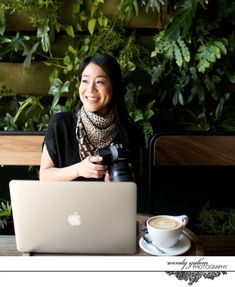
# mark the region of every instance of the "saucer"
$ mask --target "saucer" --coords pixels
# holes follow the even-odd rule
[[[174,246],[169,248],[165,248],[161,247],[161,249],[166,253],[162,254],[155,249],[152,245],[144,241],[143,237],[140,238],[139,243],[140,248],[144,251],[152,255],[163,256],[173,256],[180,255],[186,252],[190,249],[191,245],[191,242],[188,237],[187,237],[183,234],[181,234],[178,241]],[[145,235],[149,238],[150,238],[149,234]]]

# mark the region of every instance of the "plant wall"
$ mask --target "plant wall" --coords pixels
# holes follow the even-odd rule
[[[225,0],[78,0],[0,0],[0,131],[45,131],[50,117],[57,112],[71,109],[77,101],[79,84],[77,76],[80,61],[87,55],[98,53],[107,53],[116,57],[121,66],[126,87],[126,102],[130,116],[142,133],[142,152],[146,153],[150,137],[157,131],[191,131],[195,130],[210,131],[235,131],[235,101],[234,97],[235,85],[235,27],[235,1]],[[0,205],[0,228],[4,227],[8,219],[10,206]],[[139,195],[140,201],[147,195]]]
[[[22,73],[30,73],[35,62],[42,62],[50,70],[47,93],[38,95],[28,93],[18,94],[10,85],[6,86],[0,79],[0,129],[5,130],[45,130],[50,116],[56,112],[69,109],[75,104],[78,96],[78,82],[77,73],[81,59],[88,54],[107,53],[117,57],[122,69],[126,88],[126,101],[130,115],[142,132],[146,148],[152,134],[158,131],[199,130],[210,131],[235,129],[234,89],[235,81],[234,64],[235,60],[234,53],[235,42],[234,38],[235,10],[235,1],[213,0],[181,0],[177,1],[157,0],[95,0],[91,1],[79,0],[62,1],[50,0],[24,0],[13,1],[5,0],[0,3],[0,62],[22,63]],[[26,15],[25,21],[26,27],[15,31],[11,30],[9,18],[13,19],[20,14]],[[153,21],[145,25],[144,18]],[[141,18],[141,25],[137,24]]]

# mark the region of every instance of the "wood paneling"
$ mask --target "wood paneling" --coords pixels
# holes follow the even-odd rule
[[[0,165],[24,166],[39,166],[40,162],[42,147],[43,140],[45,135],[8,135],[0,134]]]
[[[235,135],[231,136],[225,135],[163,135],[156,140],[154,144],[153,162],[154,166],[179,166],[177,165],[186,166],[235,166]]]

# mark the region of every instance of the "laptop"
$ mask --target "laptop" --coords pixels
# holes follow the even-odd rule
[[[53,181],[53,182],[34,180],[12,180],[9,184],[17,250],[21,252],[26,253],[54,253],[75,254],[79,253],[84,254],[132,254],[136,252],[136,237],[137,187],[135,183],[131,182],[101,182],[77,181],[67,182]]]

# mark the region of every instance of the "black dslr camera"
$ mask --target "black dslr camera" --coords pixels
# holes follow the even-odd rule
[[[121,144],[114,143],[109,146],[103,149],[96,149],[94,152],[94,156],[102,156],[103,159],[101,163],[103,165],[107,165],[111,177],[111,181],[117,182],[126,181],[132,181],[128,164],[126,156],[126,150],[123,146],[122,144]]]

